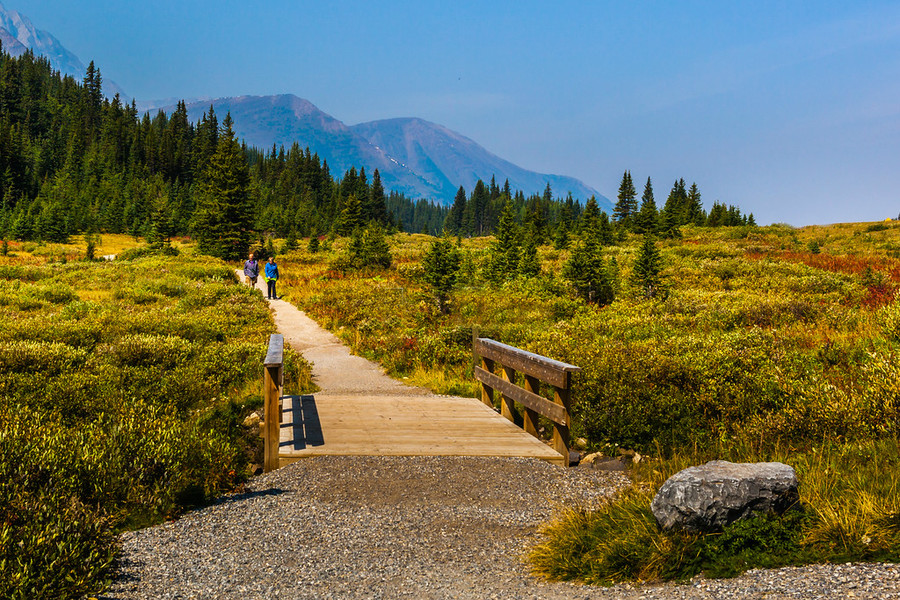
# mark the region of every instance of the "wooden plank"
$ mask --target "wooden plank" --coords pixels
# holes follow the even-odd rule
[[[568,461],[570,434],[568,424],[560,424],[554,427],[553,444],[554,448]],[[555,387],[554,399],[555,403],[563,407],[567,414],[570,408],[570,389],[566,388]]]
[[[284,340],[282,334],[270,334],[268,350],[264,363],[264,367],[274,367],[283,364],[283,356]]]
[[[536,394],[529,392],[510,383],[495,375],[480,368],[476,367],[475,372],[476,379],[483,382],[500,391],[517,402],[536,411],[556,423],[563,424],[569,423],[567,412],[562,405],[550,401]]]
[[[539,426],[538,412],[526,406],[524,407],[523,424],[523,429],[528,433],[539,439],[540,435],[538,430]],[[540,382],[538,379],[525,374],[524,390],[539,396],[540,386]]]
[[[268,366],[264,368],[264,471],[268,472],[279,468],[279,459],[278,454],[281,434],[280,430],[281,404],[281,383],[282,369],[281,364],[277,366]]]
[[[514,400],[508,395],[501,391],[501,415],[508,419],[510,422],[515,422],[515,411]],[[505,366],[502,369],[502,378],[507,382],[515,386],[515,370]]]
[[[482,383],[482,402],[493,409],[493,389],[486,384]],[[484,357],[482,357],[482,367],[485,371],[492,372],[494,365],[494,361]]]
[[[474,344],[475,353],[484,358],[492,360],[558,387],[562,387],[569,381],[567,374],[580,371],[580,367],[551,359],[507,345],[488,338],[477,338]]]
[[[295,398],[287,397],[284,414],[286,423],[281,427],[281,444],[279,448],[279,461],[282,466],[309,456],[508,456],[534,458],[557,464],[563,464],[562,456],[548,445],[527,434],[478,400],[466,398],[425,396],[370,396],[317,394],[314,399],[318,422],[324,435],[324,444],[298,448],[293,445],[294,417],[303,420],[305,415],[295,412]]]

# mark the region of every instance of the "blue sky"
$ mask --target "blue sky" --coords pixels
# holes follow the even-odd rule
[[[900,2],[721,2],[467,2],[317,2],[274,0],[259,3],[197,0],[127,2],[108,0],[81,1],[3,0],[6,7],[28,15],[38,28],[49,31],[86,63],[94,59],[104,74],[138,99],[295,93],[349,124],[383,118],[415,116],[439,123],[470,137],[498,155],[531,170],[575,176],[613,198],[624,170],[629,169],[640,190],[650,175],[660,205],[677,177],[697,182],[707,208],[715,199],[754,213],[760,223],[785,222],[797,225],[897,218],[900,203]]]

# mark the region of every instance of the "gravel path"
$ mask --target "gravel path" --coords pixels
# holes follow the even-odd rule
[[[545,583],[530,576],[522,558],[527,547],[536,540],[537,526],[552,517],[563,504],[595,505],[628,483],[622,474],[582,469],[566,469],[531,459],[420,457],[320,457],[308,459],[254,479],[245,492],[225,497],[213,506],[192,512],[173,522],[123,535],[123,556],[116,581],[104,599],[273,598],[289,599],[452,598],[719,599],[900,598],[900,567],[893,565],[830,565],[751,572],[733,580],[698,580],[686,585],[594,588],[564,583]]]

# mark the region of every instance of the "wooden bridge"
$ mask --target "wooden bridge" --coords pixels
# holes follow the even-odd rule
[[[577,368],[486,340],[479,343],[483,359],[479,377],[483,383],[483,400],[436,395],[424,389],[408,386],[386,376],[377,365],[352,354],[339,340],[286,301],[272,301],[277,328],[283,333],[271,336],[264,369],[266,404],[266,471],[307,457],[328,455],[455,456],[533,457],[559,464],[568,464],[566,383]],[[322,390],[312,395],[282,396],[282,351],[285,341],[312,363],[314,380]],[[540,412],[557,422],[554,447],[535,437]],[[537,377],[546,380],[548,373],[557,373],[551,382],[557,392],[555,402],[537,396]],[[514,402],[523,403],[527,432],[515,425]],[[503,416],[495,411],[492,404],[494,389],[502,392]],[[514,385],[516,368],[525,375],[525,389]],[[489,373],[494,364],[504,365],[500,376]]]

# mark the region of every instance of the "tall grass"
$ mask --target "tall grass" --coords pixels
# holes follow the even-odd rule
[[[587,439],[589,450],[635,449],[658,458],[657,473],[600,514],[574,511],[548,530],[546,550],[532,555],[538,571],[549,576],[598,582],[666,577],[682,578],[694,573],[730,574],[727,557],[738,569],[815,560],[891,558],[897,541],[896,468],[879,470],[896,460],[900,421],[899,303],[894,300],[900,245],[899,224],[850,224],[796,229],[786,226],[722,229],[684,228],[684,238],[660,243],[667,294],[650,300],[628,286],[638,238],[632,237],[604,251],[620,265],[620,286],[616,301],[602,309],[577,300],[558,274],[569,253],[541,246],[542,274],[492,285],[483,275],[489,240],[462,240],[462,267],[449,314],[442,314],[423,281],[420,261],[430,238],[404,234],[392,236],[395,268],[370,274],[334,273],[327,266],[340,247],[315,255],[299,250],[281,262],[287,296],[362,354],[380,361],[390,373],[442,393],[478,394],[472,375],[471,335],[482,335],[583,367],[574,384],[572,434]],[[800,472],[802,509],[783,520],[762,519],[715,537],[668,536],[660,533],[649,515],[649,498],[668,473],[713,458],[786,461]]]
[[[0,598],[74,598],[102,589],[116,551],[116,531],[160,521],[239,485],[247,478],[250,461],[259,462],[259,431],[242,425],[245,415],[262,405],[260,367],[273,324],[262,295],[236,283],[232,268],[217,261],[187,257],[151,257],[121,263],[60,261],[22,255],[0,258],[0,305],[5,314],[0,336]],[[309,366],[299,355],[287,352],[286,379],[296,389],[310,385]]]

